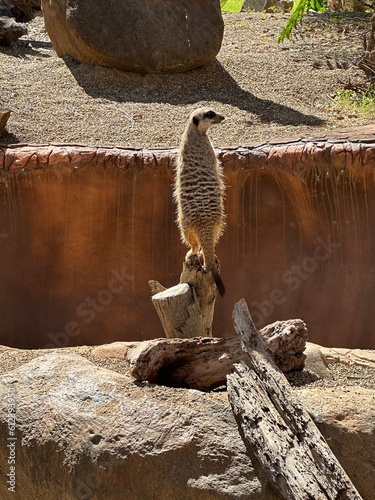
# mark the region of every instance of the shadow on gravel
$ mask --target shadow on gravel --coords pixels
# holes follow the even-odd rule
[[[5,46],[0,44],[0,53],[4,53],[6,55],[19,58],[24,58],[28,56],[32,57],[39,56],[37,57],[47,58],[51,57],[51,53],[43,53],[38,49],[45,49],[52,50],[52,45],[50,42],[46,42],[24,39],[22,39],[10,46]]]
[[[171,74],[155,74],[143,75],[125,72],[110,68],[80,64],[69,58],[64,58],[67,65],[80,87],[90,96],[116,102],[166,103],[174,105],[194,104],[203,101],[214,101],[232,105],[251,113],[256,114],[263,123],[275,122],[284,125],[300,125],[321,126],[326,121],[313,115],[307,115],[287,106],[268,100],[260,99],[248,91],[241,88],[234,79],[217,60],[203,67],[185,73]]]
[[[15,144],[20,143],[20,142],[19,138],[12,133],[8,133],[6,129],[1,136],[0,134],[0,145],[3,144]]]

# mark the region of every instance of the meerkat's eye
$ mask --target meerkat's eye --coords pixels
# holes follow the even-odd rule
[[[209,112],[205,113],[205,117],[211,119],[215,117],[216,115],[217,114],[213,111],[207,111]]]
[[[197,127],[199,123],[199,120],[195,115],[193,118],[193,122]]]

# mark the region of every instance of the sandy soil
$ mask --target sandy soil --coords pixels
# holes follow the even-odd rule
[[[212,131],[213,141],[217,147],[234,146],[292,136],[305,136],[329,129],[366,124],[369,120],[351,115],[347,116],[335,113],[332,109],[332,98],[336,90],[349,82],[362,82],[365,76],[356,66],[363,49],[363,34],[368,28],[368,16],[361,14],[324,15],[309,17],[302,31],[290,41],[278,46],[277,39],[287,19],[285,14],[265,14],[244,13],[225,15],[225,38],[217,60],[208,66],[179,75],[140,75],[126,73],[112,69],[79,64],[68,58],[63,60],[57,57],[45,32],[42,16],[35,19],[29,24],[29,34],[11,48],[0,47],[0,107],[9,107],[12,111],[6,135],[1,138],[1,142],[64,142],[97,145],[112,145],[138,147],[165,147],[178,145],[186,117],[193,108],[210,104],[227,117],[226,122]]]

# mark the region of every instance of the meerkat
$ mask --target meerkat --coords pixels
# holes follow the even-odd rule
[[[180,230],[182,241],[191,247],[184,260],[189,260],[190,255],[195,254],[201,251],[203,258],[203,265],[207,270],[212,272],[215,283],[221,296],[225,294],[225,287],[219,274],[215,256],[215,247],[223,231],[225,225],[224,216],[224,200],[225,186],[223,181],[222,168],[216,157],[212,144],[207,134],[208,129],[213,125],[221,123],[225,117],[208,108],[199,108],[191,113],[188,123],[182,136],[176,168],[176,175],[174,191],[174,198],[177,204],[177,223]]]

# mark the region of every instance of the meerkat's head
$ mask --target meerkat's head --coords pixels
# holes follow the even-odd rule
[[[196,110],[191,113],[189,121],[189,125],[194,126],[199,133],[204,133],[213,125],[221,123],[225,118],[225,117],[217,113],[210,108],[206,107],[204,108],[200,108]]]

